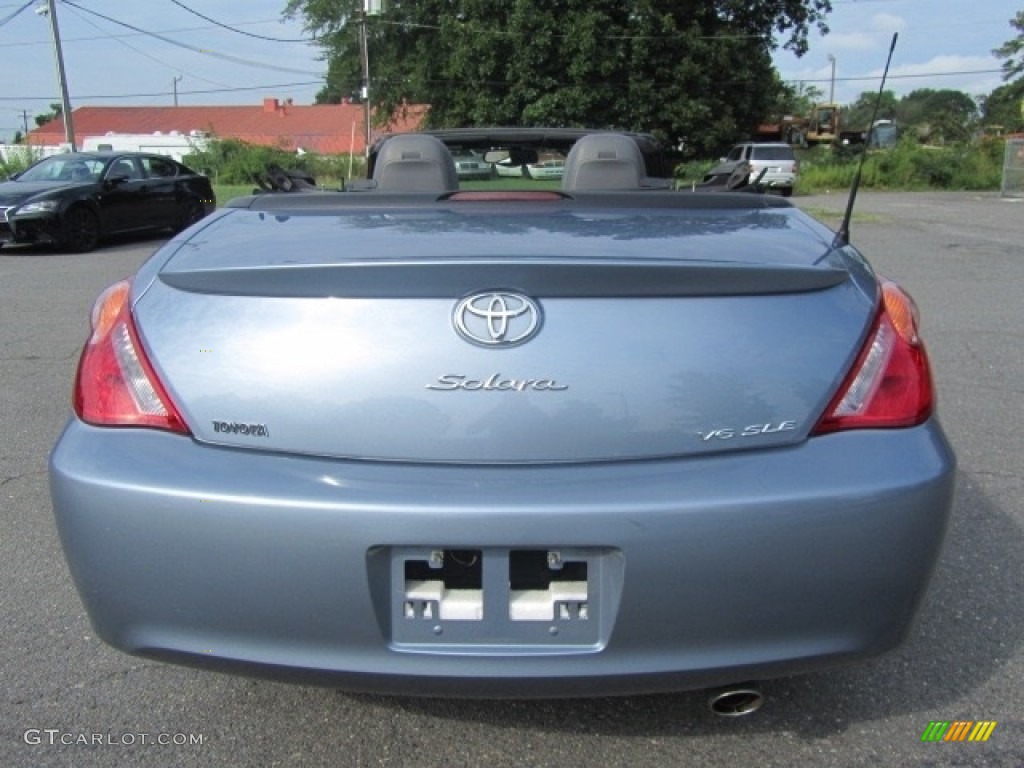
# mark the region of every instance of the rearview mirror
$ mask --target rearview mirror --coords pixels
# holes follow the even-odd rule
[[[518,166],[537,163],[539,158],[537,150],[533,149],[515,148],[501,149],[490,150],[484,154],[484,161],[488,163],[504,163],[507,159],[507,165]]]

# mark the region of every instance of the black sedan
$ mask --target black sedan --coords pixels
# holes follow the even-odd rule
[[[91,251],[104,236],[121,233],[184,229],[215,210],[215,197],[208,178],[165,156],[128,152],[84,152],[59,154],[43,159],[20,174],[0,184],[0,243],[52,243],[76,252]]]

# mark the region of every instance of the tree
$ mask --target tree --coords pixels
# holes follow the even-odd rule
[[[1015,81],[996,88],[987,96],[982,99],[982,124],[987,126],[998,127],[1010,133],[1024,131],[1024,78],[1020,78]]]
[[[1010,81],[1024,73],[1024,10],[1017,12],[1016,16],[1009,21],[1010,25],[1018,31],[1017,37],[1008,41],[998,48],[992,51],[993,55],[1005,60],[1003,64],[1004,76],[1004,81]]]
[[[896,120],[899,102],[893,91],[886,90],[882,92],[880,99],[877,92],[862,92],[858,98],[846,109],[843,121],[848,130],[869,131],[871,119],[875,112],[876,101],[878,104],[877,119]]]
[[[898,104],[896,111],[896,118],[902,125],[917,132],[919,138],[930,143],[940,143],[964,141],[970,138],[978,110],[976,103],[967,95],[959,91],[949,90],[918,89],[903,97]]]
[[[379,115],[389,115],[409,103],[430,104],[429,122],[432,126],[517,125],[600,127],[654,131],[673,146],[684,140],[693,148],[707,154],[753,130],[781,93],[770,58],[778,34],[784,46],[800,53],[806,52],[808,31],[815,25],[824,30],[824,15],[831,9],[829,0],[635,0],[628,2],[601,0],[390,0],[386,15],[367,19],[371,74],[371,100]],[[328,64],[328,79],[317,101],[338,101],[361,87],[358,35],[360,0],[289,0],[285,14],[304,17],[306,27],[320,38]]]
[[[34,120],[37,127],[41,127],[47,123],[62,116],[62,105],[59,103],[54,103],[50,105],[50,112],[40,115],[35,115]]]
[[[825,93],[822,88],[804,83],[799,83],[794,90],[790,112],[797,115],[809,115],[816,104],[824,103],[825,99]]]
[[[994,55],[1005,60],[1003,64],[1004,80],[1006,84],[996,89],[983,100],[983,124],[994,126],[998,125],[1009,131],[1016,131],[1024,128],[1024,64],[1024,9],[1010,20],[1010,25],[1018,31],[1018,35],[993,51]]]
[[[959,91],[949,90],[918,89],[898,99],[892,91],[883,91],[880,101],[877,92],[863,92],[847,111],[843,122],[851,130],[867,131],[878,100],[879,106],[876,119],[892,120],[924,141],[939,143],[963,141],[969,139],[978,113],[977,104],[967,95]]]

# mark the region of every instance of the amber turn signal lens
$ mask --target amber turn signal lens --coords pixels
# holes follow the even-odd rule
[[[918,331],[918,312],[916,306],[910,296],[895,283],[888,281],[883,281],[881,286],[882,292],[882,299],[885,309],[894,328],[902,339],[909,344],[917,346],[920,342]]]
[[[92,335],[89,343],[94,343],[109,334],[126,303],[129,301],[131,283],[127,279],[109,287],[98,298],[94,304],[91,315]]]

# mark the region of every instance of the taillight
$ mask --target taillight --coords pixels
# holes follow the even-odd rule
[[[127,426],[156,428],[189,435],[188,429],[148,361],[139,339],[130,310],[130,281],[122,281],[108,288],[96,301],[91,315],[92,333],[82,353],[76,377],[73,400],[75,412],[82,421],[98,426]]]
[[[856,362],[812,434],[823,434],[847,429],[908,427],[924,422],[932,414],[934,395],[931,374],[926,352],[918,334],[918,314],[912,299],[894,283],[884,280],[881,285],[882,298],[874,325]]]

